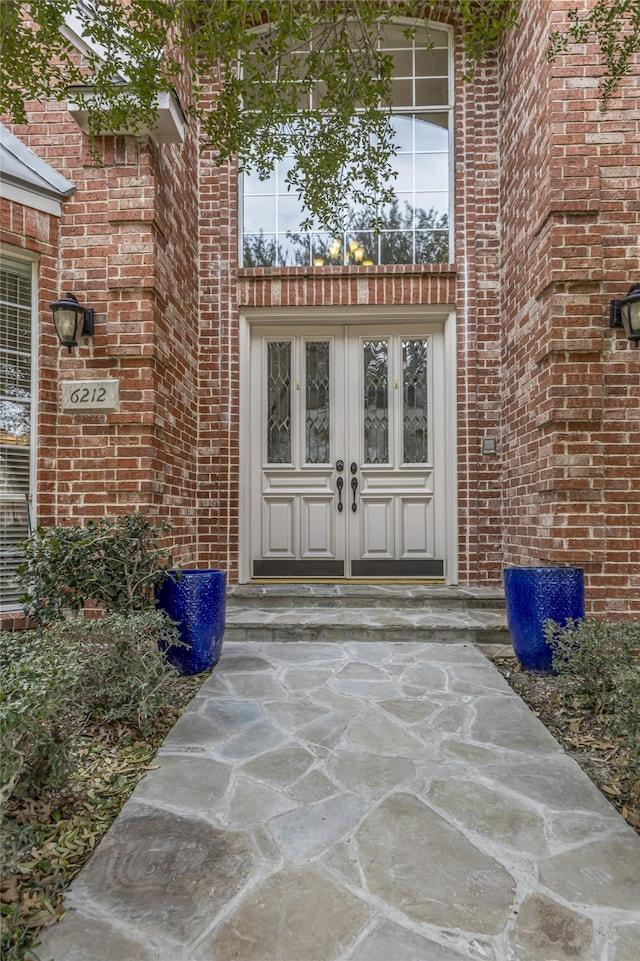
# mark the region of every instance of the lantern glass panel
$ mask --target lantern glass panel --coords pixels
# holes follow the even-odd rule
[[[65,308],[58,308],[54,314],[54,319],[57,332],[62,343],[76,343],[78,335],[82,327],[82,314],[76,310]]]

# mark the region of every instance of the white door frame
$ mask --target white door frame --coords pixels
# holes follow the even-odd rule
[[[457,419],[456,330],[454,307],[449,306],[412,305],[387,307],[377,306],[353,306],[337,308],[251,308],[241,312],[239,323],[240,369],[240,395],[239,550],[239,583],[251,582],[250,507],[251,488],[250,399],[250,354],[251,334],[254,327],[267,326],[292,326],[302,333],[306,327],[326,325],[386,325],[390,328],[403,323],[442,323],[444,332],[445,371],[444,428],[445,436],[444,455],[445,487],[442,495],[446,529],[446,549],[445,578],[448,585],[456,585],[458,580],[457,468]]]

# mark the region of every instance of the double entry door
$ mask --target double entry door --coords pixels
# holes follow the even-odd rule
[[[441,326],[326,326],[293,330],[289,327],[252,328],[250,373],[251,575],[255,578],[442,578],[444,574],[444,348]]]

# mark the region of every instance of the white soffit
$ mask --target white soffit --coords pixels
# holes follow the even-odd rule
[[[99,135],[111,136],[115,135],[150,136],[153,141],[160,144],[182,143],[184,139],[184,118],[176,97],[168,92],[160,92],[157,98],[157,119],[153,127],[142,127],[135,131],[124,128],[116,131],[98,131]],[[67,89],[68,101],[67,109],[79,126],[85,133],[89,134],[89,104],[94,95],[92,86],[74,86]]]
[[[157,144],[183,143],[184,139],[184,116],[176,96],[169,92],[161,92],[157,99],[157,123],[151,128],[147,127],[132,131],[125,129],[114,131],[99,131],[104,135],[120,135],[149,136]],[[84,34],[82,20],[75,14],[67,14],[60,32],[84,57],[90,54],[96,55],[104,61],[108,55],[106,49]],[[68,88],[68,109],[71,115],[85,133],[89,134],[89,104],[94,95],[92,87],[79,85]],[[116,74],[113,81],[126,85],[127,81],[126,75]]]

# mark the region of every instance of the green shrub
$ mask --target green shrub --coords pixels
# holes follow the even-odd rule
[[[640,620],[620,621],[586,619],[578,621],[571,621],[564,627],[549,621],[545,628],[546,637],[553,650],[553,669],[557,672],[565,700],[600,716],[606,731],[624,738],[628,764],[628,776],[635,781],[640,777]]]
[[[80,666],[76,650],[57,627],[47,632],[8,632],[0,635],[0,675],[2,679],[2,695],[0,699],[0,802],[4,803],[9,796],[37,790],[39,785],[60,781],[65,773],[69,745],[66,727],[73,702],[73,693],[80,674]]]
[[[2,674],[2,696],[0,700],[0,802],[4,804],[11,795],[36,794],[46,784],[59,783],[66,773],[72,735],[86,719],[110,722],[123,721],[144,735],[152,730],[156,719],[173,704],[174,680],[178,673],[166,660],[160,649],[179,642],[176,629],[163,612],[154,610],[127,615],[111,614],[95,621],[78,616],[50,624],[41,631],[7,633],[0,635],[0,666]]]
[[[165,580],[172,565],[172,557],[169,551],[159,546],[160,540],[170,528],[164,521],[152,526],[140,511],[128,515],[89,521],[85,524],[58,525],[48,529],[39,528],[24,544],[25,562],[18,568],[18,581],[25,592],[22,598],[26,613],[43,623],[62,618],[65,611],[73,613],[82,610],[87,601],[93,601],[111,612],[130,613],[154,608],[154,590]]]
[[[87,717],[97,720],[128,722],[144,734],[151,730],[156,719],[173,704],[174,679],[179,674],[166,660],[162,651],[172,644],[179,644],[178,632],[166,615],[156,609],[128,615],[111,614],[101,619],[90,621],[80,618],[65,622],[70,637],[82,638],[81,670],[76,691],[77,702]]]

